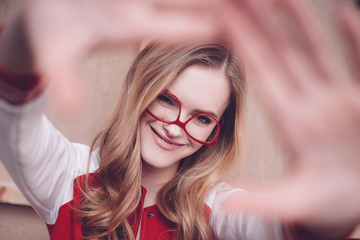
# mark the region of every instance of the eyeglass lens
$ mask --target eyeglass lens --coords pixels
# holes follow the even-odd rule
[[[190,136],[200,141],[205,142],[211,142],[215,138],[217,129],[219,127],[217,122],[213,116],[206,114],[195,114],[185,121],[185,129]],[[171,123],[175,122],[178,118],[180,113],[181,105],[175,97],[168,93],[164,92],[157,97],[150,105],[147,109],[160,120],[164,122]]]

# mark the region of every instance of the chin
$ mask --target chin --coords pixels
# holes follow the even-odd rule
[[[179,163],[179,161],[176,161],[172,163],[170,163],[166,161],[159,161],[159,159],[150,159],[145,156],[144,158],[142,155],[143,164],[144,162],[147,166],[151,166],[151,168],[158,169],[165,169],[172,168],[178,165]]]
[[[173,152],[165,151],[161,149],[158,149],[157,146],[152,146],[152,144],[142,143],[141,146],[141,155],[142,159],[146,164],[151,166],[155,168],[162,169],[177,165],[183,157]]]

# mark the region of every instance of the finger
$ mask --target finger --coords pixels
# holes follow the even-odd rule
[[[196,1],[190,0],[174,0],[170,1],[166,0],[151,0],[152,3],[160,8],[184,9],[188,10],[195,9],[199,10],[210,9],[218,9],[221,5],[226,4],[222,1],[216,0],[200,0]]]
[[[104,32],[109,33],[109,38],[116,42],[121,41],[138,41],[144,38],[149,39],[157,39],[171,41],[194,41],[214,39],[218,32],[217,18],[215,14],[216,10],[220,10],[220,6],[216,9],[210,3],[203,8],[196,7],[192,4],[187,5],[183,3],[178,6],[177,1],[174,1],[175,6],[169,4],[159,7],[158,1],[145,3],[139,1],[137,2],[125,4],[122,2],[117,1],[113,3],[108,11],[109,15],[109,22],[106,22],[102,28],[108,30]],[[122,28],[118,26],[123,26]]]
[[[334,33],[330,34],[329,28],[330,24],[325,25],[320,16],[324,14],[316,10],[313,3],[311,5],[309,1],[304,1],[292,0],[288,1],[280,0],[271,0],[274,9],[277,9],[278,14],[286,16],[286,18],[282,20],[291,26],[285,33],[274,39],[282,45],[287,43],[290,36],[296,37],[298,48],[301,47],[303,51],[307,53],[310,57],[307,59],[322,76],[322,77],[317,80],[324,82],[335,81],[340,81],[350,78],[343,66],[342,57],[336,46],[334,39]],[[269,21],[256,6],[257,0],[253,1],[247,1],[257,18],[261,19],[264,25],[269,25]],[[281,27],[284,28],[285,24],[283,23]],[[275,33],[277,29],[273,29]]]
[[[336,15],[338,21],[341,29],[344,34],[345,48],[347,52],[349,59],[350,71],[353,76],[353,81],[346,85],[344,87],[342,90],[349,101],[351,102],[354,109],[353,113],[360,117],[360,102],[359,98],[360,90],[360,32],[358,26],[360,22],[360,15],[359,7],[347,1],[345,1],[338,4]]]
[[[268,48],[272,50],[272,59],[269,61],[277,61],[280,69],[278,72],[283,75],[282,81],[278,81],[283,85],[288,85],[290,90],[293,87],[291,95],[297,96],[303,94],[313,93],[319,90],[318,81],[322,77],[317,68],[313,57],[306,51],[303,48],[297,39],[298,34],[293,31],[285,31],[289,28],[287,22],[288,19],[281,18],[282,13],[275,10],[278,4],[278,0],[268,0],[264,2],[260,1],[244,0],[242,6],[252,17],[252,22],[254,22],[254,28],[258,28],[259,36],[267,41]]]
[[[300,136],[307,136],[306,132],[301,132],[307,125],[311,127],[311,122],[318,122],[319,129],[327,126],[318,121],[323,119],[323,113],[317,113],[313,111],[316,105],[322,106],[325,99],[321,99],[329,89],[323,87],[319,80],[323,77],[312,65],[316,65],[313,61],[312,55],[302,52],[296,44],[291,38],[285,36],[280,48],[275,45],[282,35],[276,35],[276,31],[267,24],[259,20],[251,22],[260,22],[261,29],[260,33],[253,30],[256,34],[249,34],[244,26],[239,26],[243,31],[237,34],[238,39],[249,37],[249,40],[244,40],[239,47],[244,46],[239,52],[243,52],[249,51],[249,43],[254,44],[254,39],[260,41],[264,39],[270,39],[268,45],[264,44],[257,44],[254,51],[248,54],[247,58],[254,61],[250,65],[253,72],[259,76],[251,80],[256,81],[255,91],[257,91],[259,96],[270,111],[270,115],[279,129],[285,143],[291,150],[295,150],[299,141]],[[295,82],[301,86],[302,94],[297,94],[285,87],[268,85],[265,79],[269,80],[269,77],[265,75],[261,76],[260,75],[265,70],[267,66],[271,66],[275,77],[271,84],[288,85],[289,81]],[[273,56],[277,56],[276,60],[272,57],[266,55],[264,50],[261,54],[256,55],[256,50],[261,51],[263,45],[267,47],[266,51],[271,52]],[[303,128],[299,129],[295,128],[293,122],[301,123]],[[311,117],[316,115],[320,115],[315,120]],[[274,64],[270,61],[277,61],[279,65]],[[257,69],[253,63],[258,64]],[[253,24],[253,29],[258,25]],[[274,70],[278,66],[278,70]],[[308,128],[313,130],[313,127]],[[267,62],[264,60],[268,58]],[[276,89],[280,91],[274,91]]]
[[[75,114],[82,107],[85,100],[85,90],[79,74],[80,65],[83,55],[68,47],[64,41],[64,46],[53,46],[45,43],[37,42],[42,46],[36,46],[35,64],[36,70],[43,80],[43,83],[51,85],[51,99],[61,112],[65,114]]]
[[[226,32],[233,43],[238,53],[246,62],[246,66],[250,73],[250,79],[249,84],[254,85],[254,90],[259,93],[259,97],[263,99],[271,109],[275,111],[277,107],[281,108],[290,95],[291,91],[285,79],[287,74],[286,72],[282,71],[281,63],[276,59],[276,55],[273,48],[266,39],[266,36],[258,28],[255,24],[251,16],[242,8],[233,8],[228,10],[225,19]]]
[[[310,1],[286,0],[280,0],[282,4],[289,12],[300,29],[303,34],[306,45],[308,46],[313,58],[316,59],[317,66],[322,70],[323,79],[322,80],[326,82],[331,82],[341,83],[343,81],[349,81],[350,76],[343,64],[343,57],[336,44],[334,34],[330,34],[329,25],[326,25],[319,16],[321,13],[314,8],[314,4],[310,4]]]
[[[246,195],[231,195],[224,201],[223,205],[226,210],[236,212],[234,211],[246,212],[254,214],[267,218],[271,219],[275,217],[280,217],[287,220],[292,219],[300,219],[299,213],[294,212],[303,208],[300,204],[302,203],[303,198],[299,198],[298,193],[291,190],[294,189],[301,191],[293,182],[288,180],[285,180],[292,188],[286,186],[281,183],[265,184],[252,189],[256,193],[252,192]],[[304,194],[303,188],[301,192]]]
[[[295,149],[294,140],[294,133],[299,130],[293,127],[294,123],[299,122],[298,116],[301,114],[296,111],[304,112],[305,108],[298,109],[302,99],[299,98],[297,90],[292,83],[294,80],[288,71],[289,69],[288,65],[297,64],[293,62],[288,63],[284,63],[276,48],[269,43],[267,35],[262,31],[257,28],[251,18],[239,7],[234,13],[231,8],[226,16],[229,17],[227,26],[231,27],[228,31],[229,36],[233,39],[234,43],[238,50],[238,53],[245,58],[250,87],[255,91],[256,95],[261,101],[274,125],[279,130],[278,133],[283,143],[287,148],[288,154],[293,154]]]
[[[279,183],[262,187],[256,194],[249,194],[233,195],[227,198],[223,204],[224,208],[231,212],[246,212],[258,215],[269,219],[280,218],[286,221],[297,222],[301,222],[311,224],[319,224],[330,225],[341,222],[354,222],[358,220],[359,208],[356,203],[358,201],[359,195],[352,194],[356,187],[356,179],[347,178],[347,174],[330,174],[326,173],[322,174],[317,171],[305,173],[285,179]],[[344,205],[348,206],[337,211],[338,207]],[[354,197],[354,201],[348,199],[349,194]]]
[[[202,41],[215,39],[219,31],[215,15],[210,15],[205,13],[197,12],[179,12],[175,13],[171,12],[157,12],[154,17],[152,23],[154,27],[150,27],[142,33],[147,37],[153,37],[168,41]]]
[[[360,11],[352,4],[348,2],[342,2],[338,7],[337,16],[341,29],[345,35],[345,40],[347,44],[345,47],[347,48],[350,59],[351,69],[354,75],[355,80],[359,85],[360,81],[360,33],[359,29],[360,17]]]
[[[50,85],[51,87],[50,96],[52,101],[59,111],[67,115],[72,115],[78,112],[84,104],[86,95],[84,85],[83,85],[79,74],[81,61],[78,56],[73,56],[66,51],[69,49],[63,48],[57,48],[55,53],[60,53],[62,49],[65,55],[57,54],[52,54],[51,50],[45,51],[48,48],[44,48],[41,52],[36,55],[35,62],[36,71],[42,79],[43,86]]]
[[[72,115],[77,113],[84,105],[85,100],[86,96],[83,84],[81,83],[78,71],[75,67],[69,65],[68,63],[64,64],[53,64],[45,66],[43,70],[39,70],[41,76],[45,81],[43,82],[50,82],[51,89],[50,94],[50,98],[58,110],[64,114],[68,115]]]
[[[302,78],[296,80],[297,85],[305,87],[310,90],[316,87],[316,83],[322,84],[317,87],[322,87],[323,83],[329,83],[331,82],[339,84],[344,81],[347,81],[351,78],[344,65],[342,53],[335,45],[335,33],[330,34],[329,28],[330,24],[325,25],[320,16],[323,15],[311,4],[307,1],[289,0],[291,1],[275,0],[271,0],[272,7],[280,21],[273,23],[257,6],[258,0],[252,1],[246,0],[249,7],[255,16],[268,32],[269,39],[273,41],[274,47],[277,47],[279,52],[285,59],[284,63],[289,67],[290,71],[294,73],[293,76]],[[306,73],[312,73],[313,76],[306,76],[305,72],[299,75],[299,69],[307,69]],[[294,61],[298,64],[293,64]]]
[[[276,0],[268,0],[267,3],[268,13],[259,10],[260,1],[245,0],[247,7],[257,22],[259,27],[264,33],[266,40],[270,43],[274,50],[274,53],[277,58],[276,61],[280,61],[283,68],[288,70],[289,74],[288,82],[291,82],[297,95],[301,94],[301,93],[309,95],[309,93],[319,91],[319,80],[323,77],[317,68],[316,69],[317,64],[311,53],[305,49],[299,39],[301,34],[297,32],[298,29],[294,26],[290,26],[288,17],[284,18],[283,13],[277,9],[279,2]]]

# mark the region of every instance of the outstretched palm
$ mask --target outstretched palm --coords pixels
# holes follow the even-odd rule
[[[293,0],[245,0],[232,9],[228,17],[229,31],[240,54],[246,59],[249,72],[250,84],[262,101],[290,156],[290,166],[288,174],[279,182],[260,190],[264,195],[263,199],[255,196],[233,198],[227,205],[233,209],[254,211],[266,217],[280,216],[286,220],[305,222],[312,226],[324,227],[353,225],[360,220],[360,76],[359,72],[360,62],[360,33],[358,26],[360,19],[355,7],[346,2],[337,9],[337,16],[342,28],[345,43],[342,50],[346,50],[349,55],[346,59],[334,41],[334,36],[327,33],[326,26],[321,24],[320,18],[314,13],[313,7],[305,1]],[[274,20],[274,16],[287,16],[286,22]]]

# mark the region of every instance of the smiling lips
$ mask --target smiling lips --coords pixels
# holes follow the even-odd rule
[[[152,136],[156,144],[161,148],[167,151],[171,151],[176,150],[185,145],[186,144],[180,144],[174,141],[159,133],[153,128],[150,125],[150,127],[152,131]]]

